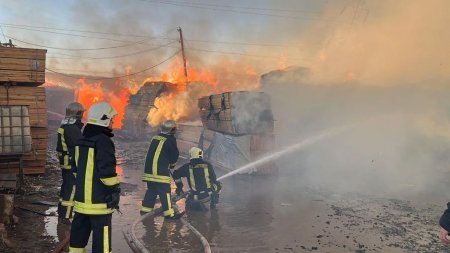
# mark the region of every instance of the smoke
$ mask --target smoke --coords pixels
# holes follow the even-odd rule
[[[419,83],[423,85],[449,79],[450,75],[450,49],[448,45],[450,41],[450,34],[446,32],[450,17],[445,11],[450,7],[450,2],[444,0],[420,1],[395,1],[390,0],[379,2],[368,1],[366,6],[364,1],[353,1],[344,8],[333,25],[324,30],[319,25],[313,26],[307,34],[303,44],[308,45],[315,60],[310,65],[314,72],[313,81],[318,83],[349,82],[355,81],[367,85],[401,85],[413,83]],[[341,6],[332,5],[329,10],[335,10]],[[317,45],[321,45],[317,50]]]
[[[384,1],[363,5],[361,1],[355,1],[356,5],[348,5],[342,15],[352,9],[350,22],[336,21],[336,25],[325,30],[311,30],[302,40],[302,45],[310,45],[309,53],[318,60],[302,68],[291,68],[284,71],[274,71],[262,76],[263,90],[270,95],[276,123],[277,144],[280,148],[309,138],[319,133],[348,124],[356,124],[352,128],[278,160],[281,172],[296,176],[298,180],[307,184],[324,187],[333,191],[369,192],[373,194],[410,195],[426,193],[439,193],[447,182],[443,179],[450,161],[447,154],[450,149],[449,129],[450,102],[445,94],[449,94],[450,35],[445,31],[450,18],[444,11],[450,7],[450,1]],[[368,15],[355,14],[355,10],[367,10]],[[330,9],[337,8],[334,4]]]

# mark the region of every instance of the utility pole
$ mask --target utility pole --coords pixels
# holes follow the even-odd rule
[[[184,68],[185,83],[185,87],[187,91],[188,80],[188,77],[186,64],[186,60],[184,48],[184,43],[183,38],[182,31],[181,27],[177,27],[178,32],[179,32],[181,48],[182,55]]]

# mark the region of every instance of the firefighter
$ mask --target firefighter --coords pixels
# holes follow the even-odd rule
[[[173,176],[177,187],[176,194],[180,196],[183,192],[183,184],[181,178],[186,176],[190,191],[186,203],[187,208],[196,209],[207,210],[205,203],[210,202],[211,209],[215,209],[219,199],[219,195],[221,188],[221,183],[217,179],[213,168],[211,164],[203,159],[203,151],[197,147],[192,147],[189,152],[190,156],[190,161],[174,171]]]
[[[147,188],[142,205],[141,213],[145,213],[153,211],[157,196],[159,196],[163,210],[163,214],[166,219],[178,219],[184,214],[182,213],[175,212],[171,202],[171,173],[170,169],[174,168],[179,156],[179,152],[174,134],[176,133],[177,127],[176,122],[172,120],[167,120],[162,123],[160,127],[160,133],[152,138],[149,147],[145,162],[143,181],[147,182]]]
[[[450,245],[450,239],[449,235],[450,229],[450,202],[448,203],[447,204],[447,208],[442,215],[439,221],[440,229],[439,233],[439,237],[442,243],[443,243],[446,245]]]
[[[68,224],[72,217],[73,205],[73,200],[75,192],[75,178],[71,170],[71,166],[74,156],[75,145],[77,141],[81,136],[81,130],[83,126],[81,120],[86,109],[78,101],[67,105],[65,118],[62,120],[61,125],[58,129],[57,134],[57,142],[56,149],[62,174],[62,182],[58,207],[58,215],[60,223]]]
[[[120,183],[117,177],[116,168],[115,147],[111,139],[114,135],[112,131],[113,117],[118,113],[109,103],[103,102],[93,104],[89,111],[87,124],[83,131],[83,136],[77,143],[75,150],[75,155],[74,164],[71,169],[76,175],[76,189],[74,207],[75,216],[72,223],[69,250],[72,253],[84,252],[92,230],[93,235],[92,242],[92,252],[111,252],[111,220],[114,209],[119,209],[120,191]]]

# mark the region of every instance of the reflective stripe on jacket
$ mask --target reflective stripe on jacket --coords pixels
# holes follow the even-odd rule
[[[190,188],[194,194],[201,192],[207,192],[214,191],[216,182],[217,182],[215,173],[213,168],[211,164],[207,162],[202,159],[191,159],[190,162],[185,164],[181,167],[173,172],[173,178],[177,184],[181,183],[181,178],[186,177]]]
[[[77,174],[76,183],[76,187],[74,211],[80,213],[94,215],[110,214],[114,211],[107,207],[105,198],[111,193],[109,191],[112,186],[119,184],[115,167],[116,167],[115,148],[113,143],[109,137],[102,133],[89,137],[84,137],[79,140],[75,149],[75,165],[72,171]]]
[[[80,120],[74,123],[76,124],[69,124],[61,125],[57,132],[58,133],[56,149],[58,153],[59,164],[62,169],[71,169],[71,160],[74,156],[74,148],[78,139],[81,138],[81,129],[83,125]]]
[[[169,166],[174,165],[178,159],[179,153],[177,146],[175,137],[172,135],[160,134],[153,137],[150,143],[146,158],[145,163],[144,175],[142,179],[144,181],[166,183],[170,184],[171,180],[171,174],[169,170]]]

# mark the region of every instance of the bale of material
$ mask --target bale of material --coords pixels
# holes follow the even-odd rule
[[[270,97],[266,94],[262,92],[255,92],[242,91],[238,92],[229,92],[203,97],[198,100],[198,105],[202,122],[205,127],[211,130],[231,135],[241,135],[252,134],[269,133],[273,132],[274,126],[274,122],[270,102]]]

